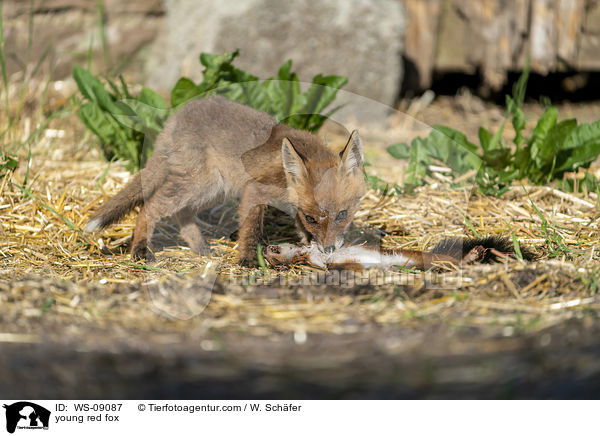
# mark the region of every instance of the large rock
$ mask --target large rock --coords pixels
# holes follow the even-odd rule
[[[397,97],[402,77],[401,57],[405,24],[403,9],[399,0],[330,0],[318,2],[306,0],[285,1],[271,0],[166,0],[167,20],[155,48],[155,56],[149,62],[151,86],[168,90],[182,74],[200,81],[202,68],[197,59],[200,52],[220,52],[240,49],[241,55],[236,61],[236,65],[262,78],[273,76],[284,61],[291,58],[301,81],[310,81],[315,74],[340,74],[349,77],[349,82],[344,89],[389,106],[393,105]],[[352,99],[345,92],[343,99]]]

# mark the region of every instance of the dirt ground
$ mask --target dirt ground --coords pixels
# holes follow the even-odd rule
[[[423,273],[408,271],[347,275],[301,267],[284,271],[242,268],[235,265],[235,205],[224,205],[201,216],[214,251],[210,257],[194,256],[176,236],[176,225],[167,219],[155,232],[157,262],[149,265],[132,263],[127,252],[134,216],[98,235],[86,235],[80,229],[97,205],[121,188],[129,176],[122,165],[102,163],[91,137],[72,116],[50,123],[32,148],[29,178],[31,197],[17,187],[25,179],[27,165],[21,165],[0,191],[0,396],[15,398],[591,398],[600,397],[600,299],[598,295],[598,198],[594,193],[565,195],[551,187],[516,186],[500,199],[484,197],[466,188],[451,188],[444,179],[434,179],[415,194],[384,198],[370,190],[355,221],[354,232],[384,235],[383,245],[424,249],[446,236],[514,235],[540,258],[532,264],[508,258],[496,265],[472,265],[463,269]],[[464,131],[474,140],[479,124],[495,129],[502,122],[503,110],[464,93],[454,98],[442,97],[419,108],[407,103],[402,109],[415,119],[397,115],[388,131],[365,125],[369,171],[393,183],[402,181],[402,163],[390,159],[382,150],[394,140],[409,140],[425,125],[446,124]],[[293,241],[290,218],[274,212],[266,221],[270,241]],[[580,122],[600,119],[600,103],[559,107],[561,117],[577,117]],[[550,247],[549,236],[561,238],[567,251]],[[532,120],[543,108],[532,103],[526,109]],[[19,149],[20,162],[27,161],[27,149]],[[24,121],[15,137],[27,136]]]

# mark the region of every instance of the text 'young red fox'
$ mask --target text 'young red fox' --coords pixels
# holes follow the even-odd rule
[[[322,251],[330,252],[342,246],[344,232],[351,221],[365,190],[362,147],[358,132],[354,131],[341,153],[335,153],[316,135],[278,123],[268,114],[220,97],[213,97],[191,102],[169,119],[156,142],[153,154],[144,168],[122,190],[99,209],[86,225],[86,232],[99,230],[117,221],[137,206],[141,207],[134,232],[131,255],[135,259],[154,259],[148,245],[158,219],[172,215],[177,218],[182,236],[194,252],[203,253],[208,248],[195,219],[198,212],[217,204],[228,196],[241,196],[238,212],[240,224],[238,242],[240,264],[254,265],[256,261],[256,247],[262,235],[264,209],[269,204],[291,206],[296,213],[296,224],[304,243],[314,241]]]

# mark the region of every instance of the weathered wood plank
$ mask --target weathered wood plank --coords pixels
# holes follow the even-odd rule
[[[411,19],[407,21],[406,32],[405,56],[415,64],[420,74],[419,79],[419,86],[425,88],[429,86],[431,82],[431,74],[434,68],[437,45],[438,22],[441,10],[441,3],[437,1],[405,0],[405,6],[406,14]]]
[[[522,69],[529,58],[532,71],[543,74],[551,72],[576,69],[589,71],[600,70],[600,0],[433,0],[429,1],[405,0],[408,22],[406,40],[407,54],[419,68],[422,87],[430,86],[431,70],[473,73],[477,70],[481,71],[487,85],[497,89],[503,85],[507,71]]]
[[[558,0],[558,8],[556,16],[557,22],[557,56],[559,60],[572,67],[576,65],[578,46],[580,39],[580,34],[582,29],[584,14],[584,0]]]

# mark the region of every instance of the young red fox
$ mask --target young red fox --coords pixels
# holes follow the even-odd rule
[[[180,226],[180,233],[194,253],[206,252],[207,246],[194,218],[200,210],[213,206],[227,196],[242,196],[238,211],[240,224],[238,241],[239,263],[255,266],[257,245],[262,234],[264,208],[270,204],[291,206],[296,212],[296,224],[304,243],[313,240],[320,251],[331,252],[342,246],[344,232],[350,223],[365,189],[362,145],[357,131],[353,132],[341,153],[334,153],[316,135],[277,123],[270,115],[220,97],[212,97],[191,102],[169,119],[156,142],[153,154],[144,168],[126,186],[95,213],[85,227],[86,231],[97,231],[117,221],[137,206],[142,206],[135,227],[132,248],[132,258],[152,260],[154,256],[148,247],[156,222],[163,217],[175,215]]]
[[[453,238],[444,240],[437,244],[431,252],[399,249],[395,250],[380,250],[371,247],[355,246],[344,247],[332,253],[323,253],[313,245],[301,247],[290,244],[269,245],[264,250],[265,259],[273,266],[279,266],[297,264],[307,264],[314,267],[324,269],[344,269],[359,270],[371,268],[389,269],[393,267],[415,268],[425,270],[438,266],[460,266],[476,263],[487,263],[497,261],[497,252],[509,255],[514,255],[514,249],[510,240],[506,238],[488,237],[486,238],[471,238],[467,239]],[[521,247],[522,256],[526,260],[532,260],[535,256],[525,247]]]

